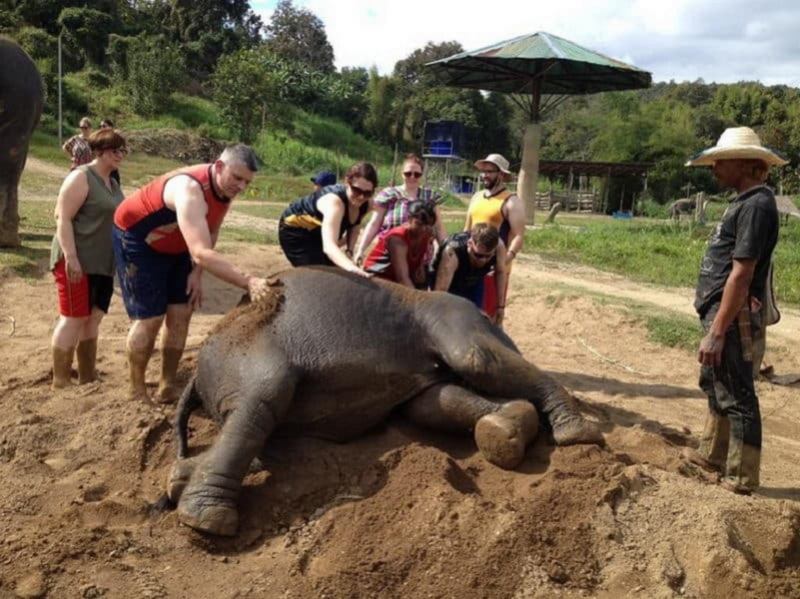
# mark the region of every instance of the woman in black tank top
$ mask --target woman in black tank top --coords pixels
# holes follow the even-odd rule
[[[365,277],[371,276],[353,263],[352,254],[363,217],[369,209],[369,201],[374,193],[378,183],[376,170],[370,163],[362,162],[352,166],[345,175],[346,184],[326,187],[294,202],[283,212],[279,227],[279,242],[287,258],[293,266],[319,265],[332,265]],[[341,249],[340,242],[346,240],[345,250]]]

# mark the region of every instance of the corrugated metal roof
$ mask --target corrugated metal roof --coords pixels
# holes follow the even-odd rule
[[[464,52],[428,64],[438,72],[446,84],[450,85],[512,93],[530,93],[533,80],[538,79],[541,84],[541,94],[582,94],[615,90],[648,87],[652,81],[650,73],[546,32],[538,32],[503,41],[474,51]]]

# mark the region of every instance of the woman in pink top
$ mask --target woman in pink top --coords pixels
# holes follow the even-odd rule
[[[403,163],[403,176],[404,182],[401,186],[387,187],[377,195],[373,201],[373,211],[371,219],[358,242],[355,254],[355,262],[360,262],[367,253],[369,246],[377,235],[380,238],[385,236],[389,230],[404,224],[408,221],[410,203],[420,200],[420,185],[423,174],[423,162],[416,154],[407,154]],[[438,206],[431,200],[436,216],[436,238],[441,244],[447,236]],[[429,262],[432,258],[432,251],[427,256]]]
[[[432,239],[436,218],[434,204],[422,201],[414,201],[409,204],[408,219],[405,224],[391,229],[381,237],[365,261],[364,270],[377,276],[413,288],[426,288],[426,279],[425,258]]]

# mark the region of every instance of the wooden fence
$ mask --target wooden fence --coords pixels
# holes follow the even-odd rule
[[[600,209],[600,197],[595,192],[574,192],[570,193],[564,192],[549,191],[536,193],[536,209],[548,211],[555,203],[560,203],[562,211],[577,212],[593,212]]]

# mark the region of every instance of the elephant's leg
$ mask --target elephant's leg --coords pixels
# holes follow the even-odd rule
[[[551,377],[526,360],[495,330],[485,324],[484,330],[471,333],[455,334],[462,339],[452,339],[454,329],[449,330],[448,339],[437,343],[441,356],[447,365],[472,388],[491,397],[504,397],[523,398],[532,402],[539,412],[549,423],[552,428],[554,439],[559,446],[582,443],[603,443],[603,437],[598,427],[581,415],[576,399]]]
[[[287,409],[294,393],[296,377],[286,360],[269,359],[270,373],[263,375],[264,366],[245,369],[251,374],[260,376],[258,382],[245,380],[241,383],[238,397],[230,399],[230,403],[233,407],[226,418],[219,436],[213,446],[197,460],[187,482],[180,494],[182,472],[177,468],[173,490],[179,494],[178,515],[181,522],[195,529],[214,534],[230,536],[235,534],[238,526],[238,515],[236,504],[244,477],[247,473],[253,458],[257,455]],[[187,463],[186,469],[191,470],[192,463]]]
[[[403,411],[410,419],[422,425],[441,430],[474,431],[475,441],[481,453],[489,462],[506,469],[513,469],[523,460],[527,445],[535,439],[538,429],[538,415],[535,408],[527,401],[490,401],[461,386],[449,384],[432,387],[406,404]]]

